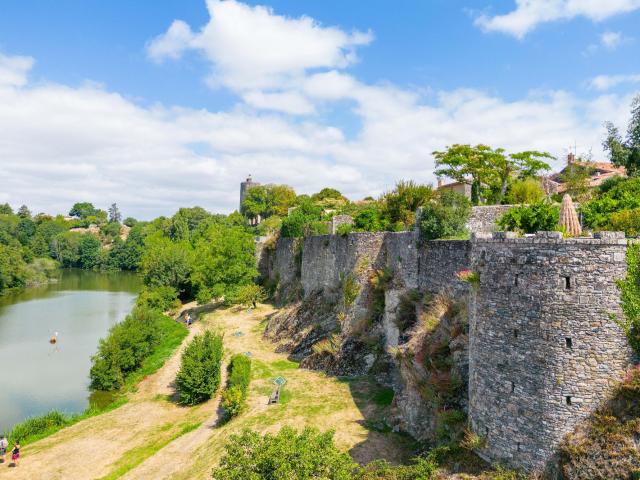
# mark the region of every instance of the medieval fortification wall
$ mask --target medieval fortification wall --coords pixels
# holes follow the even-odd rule
[[[621,234],[603,232],[593,238],[563,239],[558,232],[541,232],[530,238],[516,238],[504,233],[477,233],[468,241],[437,241],[421,242],[415,232],[392,233],[383,232],[309,237],[300,240],[280,239],[261,262],[262,275],[278,283],[278,294],[285,299],[287,292],[296,291],[304,297],[319,293],[331,301],[339,301],[341,285],[349,275],[359,286],[364,286],[373,271],[385,268],[391,278],[385,298],[384,332],[386,346],[397,344],[398,331],[387,318],[398,301],[398,292],[414,289],[435,292],[447,290],[455,297],[468,298],[469,324],[469,418],[472,429],[486,441],[479,453],[491,461],[498,461],[513,467],[529,469],[542,468],[551,458],[563,436],[593,411],[606,396],[632,360],[632,353],[625,336],[613,317],[621,315],[616,280],[624,277],[626,270],[626,241]],[[354,319],[367,314],[367,289],[361,288],[352,308]],[[456,273],[469,268],[480,275],[479,285],[471,287],[457,278]]]

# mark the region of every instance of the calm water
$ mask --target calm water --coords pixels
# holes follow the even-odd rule
[[[18,294],[0,297],[0,363],[3,367],[0,371],[0,433],[28,417],[56,409],[70,413],[83,411],[88,405],[88,393],[90,358],[96,351],[99,338],[103,337],[112,325],[122,320],[130,312],[140,285],[138,277],[130,273],[113,273],[105,274],[75,270],[64,270],[59,282],[42,287],[29,289]],[[59,335],[57,345],[51,345],[48,339],[57,331]]]

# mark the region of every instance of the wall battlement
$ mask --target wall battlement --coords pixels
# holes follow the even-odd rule
[[[619,232],[602,232],[591,238],[564,238],[557,232],[542,232],[521,239],[505,232],[473,234],[470,241],[420,241],[415,232],[380,232],[308,237],[300,240],[280,239],[263,275],[281,282],[299,282],[305,297],[318,293],[334,299],[338,296],[340,279],[349,274],[362,286],[368,281],[373,270],[386,268],[391,276],[386,308],[391,313],[392,301],[397,302],[398,292],[415,289],[437,292],[446,289],[458,297],[467,295],[469,315],[469,419],[472,429],[486,440],[480,453],[491,461],[529,470],[543,468],[552,457],[563,437],[592,412],[607,396],[634,358],[625,335],[614,319],[622,315],[616,281],[625,276],[627,242]],[[472,288],[457,278],[456,273],[469,268],[479,274],[480,283]],[[352,308],[361,315],[366,315],[367,293],[361,293]],[[385,312],[384,329],[387,337],[397,335]]]

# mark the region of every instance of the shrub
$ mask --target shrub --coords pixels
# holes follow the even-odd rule
[[[336,234],[341,236],[345,236],[353,232],[354,230],[353,224],[345,223],[338,225],[338,226],[336,230]]]
[[[352,273],[345,274],[341,272],[340,277],[340,286],[342,291],[343,297],[343,303],[345,307],[350,307],[355,301],[359,293],[360,288],[356,278]]]
[[[180,402],[187,405],[194,405],[207,400],[213,395],[220,385],[220,373],[223,350],[223,343],[221,335],[207,331],[202,335],[196,335],[186,348],[182,355],[181,366],[176,378],[176,387],[180,397]]]
[[[223,394],[222,401],[222,405],[229,417],[237,416],[245,407],[249,384],[251,379],[251,363],[250,359],[243,355],[233,355],[230,364],[230,374],[227,388]]]
[[[420,226],[422,237],[427,240],[442,238],[448,238],[460,236],[466,233],[465,226],[471,213],[471,205],[468,199],[462,194],[449,190],[444,190],[439,193],[435,202],[430,202],[423,206]]]
[[[629,236],[636,236],[640,235],[640,208],[636,208],[634,209],[627,209],[612,213],[609,219],[609,229],[616,231],[624,231]]]
[[[545,196],[545,193],[539,180],[534,178],[529,178],[522,180],[517,180],[512,183],[507,194],[507,202],[511,204],[527,204],[542,201]]]
[[[172,310],[178,308],[180,304],[177,291],[173,288],[168,286],[162,286],[160,287],[144,289],[140,294],[136,302],[136,306],[158,310],[163,312]]]
[[[42,415],[36,416],[28,419],[14,426],[12,430],[6,435],[11,444],[17,441],[24,443],[29,439],[36,438],[48,432],[70,424],[72,420],[69,416],[54,410]]]
[[[552,231],[558,229],[559,215],[559,207],[545,202],[539,202],[526,206],[524,205],[511,208],[497,221],[498,225],[505,230],[527,233],[534,233],[538,231]]]
[[[159,343],[163,334],[160,320],[163,316],[161,312],[144,307],[136,307],[130,315],[122,322],[115,325],[111,328],[107,337],[100,340],[97,354],[92,357],[92,366],[90,372],[91,388],[98,390],[115,390],[122,387],[127,376],[138,369]]]
[[[360,472],[355,477],[356,480],[431,480],[435,477],[438,465],[435,459],[431,454],[426,457],[418,457],[414,459],[412,465],[393,466],[384,460],[378,460],[374,461],[362,468]]]
[[[624,317],[620,322],[628,338],[630,344],[638,355],[640,355],[640,244],[630,244],[627,249],[627,275],[625,279],[619,281],[618,285],[621,291],[621,301]]]
[[[232,435],[225,447],[226,452],[221,461],[220,466],[213,471],[213,479],[218,480],[237,480],[241,479],[264,480],[286,479],[307,480],[317,479],[336,480],[351,480],[358,467],[348,454],[341,452],[333,443],[333,432],[320,433],[316,429],[307,427],[300,434],[290,427],[283,427],[276,435],[268,434],[262,436],[258,433],[246,430],[240,435]]]
[[[580,209],[585,224],[593,228],[603,229],[610,228],[612,214],[625,210],[632,210],[640,208],[640,178],[628,178],[630,179],[611,180],[606,182],[600,187],[598,197],[582,205]]]

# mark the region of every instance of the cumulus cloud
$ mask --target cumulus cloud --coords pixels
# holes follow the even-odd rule
[[[204,54],[214,67],[209,82],[213,86],[221,85],[236,91],[253,91],[270,88],[281,89],[289,83],[295,83],[311,69],[345,68],[357,60],[355,49],[371,42],[372,33],[356,31],[348,33],[338,28],[323,26],[310,17],[291,18],[275,14],[272,9],[262,6],[253,7],[233,0],[208,0],[207,5],[211,20],[197,32],[193,32],[189,26],[180,20],[174,21],[167,31],[150,42],[147,48],[149,56],[158,62],[166,58],[179,58],[185,50],[195,50]],[[271,104],[276,102],[267,101],[263,103]]]
[[[602,121],[625,122],[631,95],[603,94],[590,100],[562,91],[534,92],[518,100],[509,100],[479,90],[469,89],[425,93],[425,89],[365,83],[348,72],[347,67],[354,61],[354,48],[371,40],[370,34],[346,33],[334,27],[321,26],[311,18],[285,18],[264,7],[250,7],[234,1],[210,1],[211,21],[198,32],[176,20],[165,34],[148,43],[149,56],[156,61],[180,57],[187,49],[202,52],[210,62],[214,77],[237,94],[239,104],[226,112],[164,105],[144,106],[125,96],[89,82],[77,87],[27,81],[33,59],[0,55],[0,172],[3,182],[0,203],[29,204],[35,211],[64,212],[76,201],[90,201],[104,208],[115,200],[126,214],[146,218],[170,214],[181,206],[200,205],[212,211],[229,212],[238,207],[238,184],[249,172],[259,181],[291,184],[299,193],[312,193],[330,185],[354,199],[381,194],[401,178],[432,183],[434,163],[432,152],[455,143],[486,143],[511,150],[538,149],[563,157],[566,147],[575,143],[601,157]],[[346,134],[331,121],[344,112],[356,118],[357,131]],[[271,58],[272,64],[264,60],[260,51]]]
[[[475,20],[476,25],[488,32],[499,32],[511,35],[521,39],[540,24],[555,21],[572,19],[576,17],[584,17],[596,21],[601,21],[618,14],[631,12],[640,8],[640,0],[516,0],[516,9],[505,14],[491,16],[487,15],[481,15]]]
[[[27,81],[27,75],[34,63],[34,59],[30,57],[20,56],[7,56],[0,53],[0,88],[4,86],[19,86],[24,85]]]
[[[629,74],[627,75],[599,75],[590,80],[589,85],[592,89],[604,91],[614,88],[622,84],[629,83],[633,84],[636,83],[640,83],[640,74]]]

